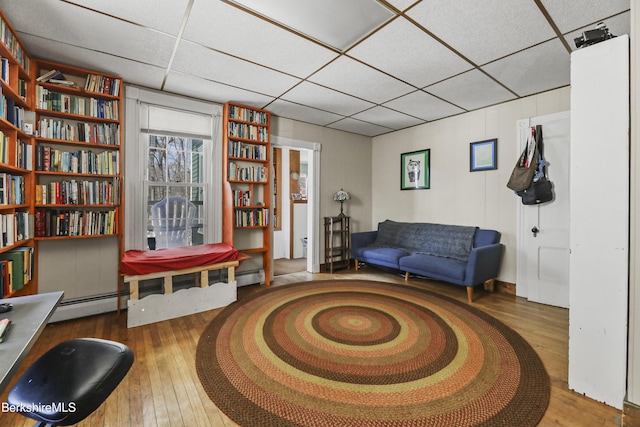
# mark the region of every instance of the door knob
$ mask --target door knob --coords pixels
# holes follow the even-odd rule
[[[531,229],[531,233],[532,232],[534,237],[537,237],[537,233],[540,231],[537,226],[535,226]]]

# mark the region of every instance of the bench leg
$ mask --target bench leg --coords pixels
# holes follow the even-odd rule
[[[169,275],[164,277],[164,294],[171,294],[173,293],[172,282],[172,277],[174,276]]]
[[[467,289],[467,293],[468,303],[471,304],[472,304],[473,300],[473,288],[472,286],[468,286]]]
[[[130,299],[134,300],[138,300],[139,298],[139,283],[137,280],[135,281],[130,282]]]

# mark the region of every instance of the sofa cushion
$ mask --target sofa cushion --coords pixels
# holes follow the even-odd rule
[[[443,257],[416,253],[409,256],[404,257],[400,259],[400,269],[406,271],[414,272],[417,274],[422,274],[427,275],[427,272],[437,275],[448,277],[458,281],[463,281],[464,279],[467,266],[467,262]]]
[[[434,255],[466,261],[472,248],[477,227],[423,223],[404,223],[387,220],[378,224],[378,232],[376,240],[373,246],[384,247],[404,248],[410,252]]]
[[[371,263],[383,262],[387,265],[391,265],[398,266],[398,261],[402,256],[403,258],[411,254],[405,250],[399,248],[379,247],[365,247],[359,251],[359,256]]]

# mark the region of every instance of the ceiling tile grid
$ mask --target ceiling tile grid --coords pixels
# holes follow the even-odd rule
[[[234,101],[271,110],[275,115],[364,135],[374,136],[569,85],[570,51],[576,49],[573,39],[603,20],[615,36],[630,33],[630,0],[486,0],[478,3],[459,0],[323,0],[275,0],[268,2],[251,0],[61,0],[0,0],[0,5],[32,56],[123,76],[125,82],[220,103]],[[327,18],[322,25],[307,18]],[[235,2],[251,2],[242,7]]]

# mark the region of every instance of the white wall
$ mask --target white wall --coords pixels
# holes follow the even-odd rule
[[[415,221],[478,226],[484,228],[496,229],[502,233],[502,242],[506,247],[500,273],[497,279],[515,284],[516,274],[516,235],[517,207],[521,200],[507,188],[506,184],[519,154],[516,149],[516,122],[520,119],[570,110],[570,88],[562,88],[510,102],[373,138],[372,167],[372,221],[368,229],[376,229],[377,223],[389,219],[404,221]],[[431,189],[404,191],[400,190],[400,155],[403,153],[431,148]],[[475,172],[469,172],[469,143],[498,137],[498,170]]]

